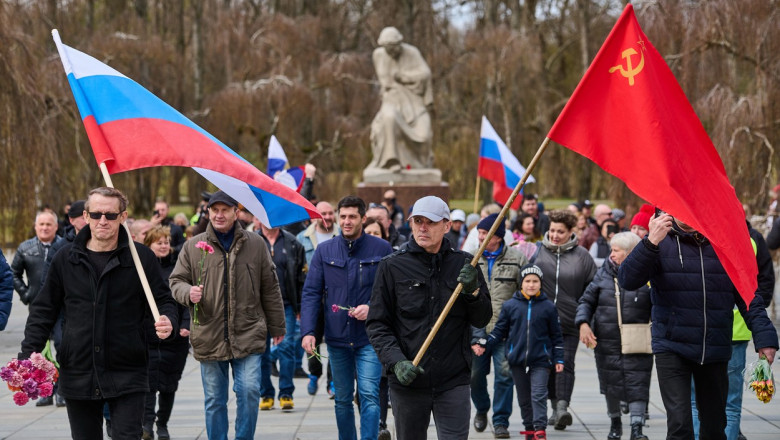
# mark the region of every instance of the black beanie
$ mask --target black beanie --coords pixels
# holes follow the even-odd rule
[[[489,231],[499,214],[491,214],[480,221],[477,226],[477,229],[481,229],[487,231]],[[505,224],[503,218],[495,232],[495,236],[501,237],[503,240],[505,233]]]

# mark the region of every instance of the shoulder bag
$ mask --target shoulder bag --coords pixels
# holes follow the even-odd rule
[[[635,324],[622,324],[622,317],[620,295],[620,290],[617,279],[613,278],[615,285],[615,294],[617,309],[618,325],[620,330],[621,342],[621,350],[623,354],[652,354],[652,349],[651,322]]]

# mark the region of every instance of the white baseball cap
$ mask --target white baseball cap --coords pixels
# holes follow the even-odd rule
[[[423,216],[434,222],[437,222],[443,219],[450,220],[450,211],[448,206],[441,198],[434,196],[426,196],[416,201],[414,205],[411,213],[408,218],[409,219],[416,216]]]

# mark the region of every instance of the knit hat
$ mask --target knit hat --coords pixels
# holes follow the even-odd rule
[[[654,212],[654,210],[652,206],[648,204],[643,204],[639,212],[636,213],[632,219],[630,226],[638,225],[642,227],[647,230],[649,230],[649,222]]]
[[[626,214],[623,210],[616,208],[612,210],[612,218],[616,221],[618,221],[626,217]]]
[[[480,221],[477,226],[477,229],[482,229],[488,232],[496,220],[499,214],[491,214]],[[495,236],[503,238],[505,234],[505,223],[502,219],[495,232]]]
[[[69,218],[74,218],[81,217],[85,208],[85,200],[79,200],[71,203],[69,210],[67,214]]]
[[[520,279],[521,284],[526,276],[531,275],[535,275],[539,277],[540,281],[543,279],[543,273],[541,269],[537,266],[532,264],[528,264],[521,269]]]

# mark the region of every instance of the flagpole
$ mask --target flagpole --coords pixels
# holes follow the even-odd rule
[[[522,189],[525,183],[549,144],[550,138],[546,137],[528,166],[524,174],[512,192],[499,214],[470,263],[474,268],[478,263],[480,258],[490,240],[495,233],[519,193]],[[425,352],[426,352],[449,312],[463,289],[463,284],[459,283],[441,313],[414,359],[413,364],[418,366]],[[476,297],[479,292],[479,288],[472,294]]]
[[[122,223],[130,242],[129,246],[135,266],[137,271],[148,303],[153,315],[155,323],[159,320],[160,315],[144,270],[141,264],[140,259],[129,229],[126,223]],[[110,175],[104,162],[100,162],[99,166],[104,179],[108,187],[114,188]]]
[[[477,174],[476,181],[476,185],[474,201],[473,213],[478,213],[478,204],[480,185],[481,179],[479,175],[480,174]]]

